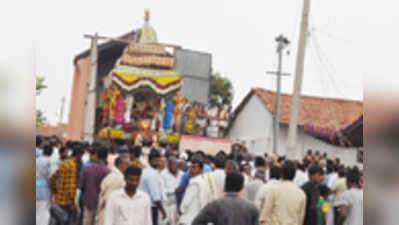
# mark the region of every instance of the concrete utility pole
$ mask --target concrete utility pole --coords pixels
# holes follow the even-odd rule
[[[84,140],[90,143],[94,141],[95,124],[96,102],[96,89],[97,67],[98,54],[97,43],[99,38],[97,33],[94,35],[85,35],[85,38],[91,38],[91,45],[90,66],[89,75],[88,90],[86,102],[85,118],[84,123],[84,130],[83,137],[84,135]]]
[[[288,159],[296,159],[296,148],[297,130],[297,126],[299,114],[300,106],[300,97],[302,85],[306,47],[309,18],[310,8],[310,0],[304,0],[304,4],[303,9],[299,42],[297,58],[295,76],[294,87],[294,91],[292,99],[290,114],[290,118],[288,138],[288,147],[286,155]]]
[[[286,73],[282,73],[282,67],[283,51],[289,44],[290,43],[288,39],[282,35],[280,35],[275,39],[278,44],[277,48],[277,52],[279,56],[278,67],[278,71],[276,72],[266,72],[269,74],[277,75],[277,83],[276,98],[275,113],[273,125],[274,130],[273,141],[273,152],[275,155],[278,151],[279,131],[280,126],[279,122],[280,108],[281,83],[281,76],[284,75],[291,75]]]
[[[65,138],[62,135],[63,131],[62,126],[62,122],[64,113],[65,97],[63,96],[61,100],[60,116],[58,126],[58,137],[62,139]]]

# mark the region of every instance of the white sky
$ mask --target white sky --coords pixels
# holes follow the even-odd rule
[[[34,1],[17,1],[9,1],[7,8],[0,9],[0,26],[11,32],[2,32],[0,63],[4,72],[10,67],[19,68],[29,71],[33,67],[37,75],[46,77],[46,83],[49,87],[36,100],[36,108],[42,109],[51,123],[56,124],[62,96],[66,97],[67,101],[64,121],[68,120],[69,104],[73,74],[73,57],[89,47],[90,43],[83,35],[97,32],[101,35],[116,37],[142,26],[145,8],[151,11],[151,24],[158,32],[158,41],[180,45],[184,48],[208,52],[213,55],[213,69],[230,78],[235,88],[235,107],[249,91],[251,87],[262,87],[275,90],[275,76],[266,75],[265,71],[275,70],[277,66],[276,44],[274,38],[281,33],[288,37],[292,42],[289,48],[291,54],[284,57],[283,71],[294,74],[302,1],[298,0],[239,1],[225,0],[212,0],[192,1],[164,0],[128,1],[117,0],[109,1],[79,0],[59,1],[48,0]],[[399,17],[397,4],[392,0],[374,1],[366,0],[313,0],[311,8],[310,30],[311,34],[308,41],[303,89],[303,94],[354,99],[363,99],[363,76],[375,76],[381,85],[393,85],[393,83],[383,82],[378,77],[397,77],[397,58],[399,34]],[[283,78],[283,92],[292,92],[293,76]],[[320,46],[323,66],[320,62],[315,49],[315,39]],[[37,63],[24,60],[28,56]],[[22,51],[29,52],[22,57]]]

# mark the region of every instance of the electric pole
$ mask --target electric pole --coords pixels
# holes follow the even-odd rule
[[[290,118],[288,138],[288,147],[286,155],[288,159],[296,159],[296,148],[297,130],[297,126],[299,114],[300,106],[300,98],[302,86],[304,66],[308,28],[310,8],[310,0],[304,0],[304,3],[302,17],[300,34],[299,41],[297,58],[295,76],[294,87],[294,91],[292,99],[290,114]]]
[[[85,38],[91,39],[91,49],[90,62],[89,77],[87,97],[86,101],[86,105],[84,125],[84,140],[90,143],[94,141],[95,124],[96,102],[96,86],[98,55],[97,43],[99,38],[97,33],[94,35],[85,35]]]
[[[279,56],[278,64],[278,68],[277,72],[266,72],[269,74],[277,75],[277,85],[276,96],[275,113],[273,125],[273,133],[274,131],[273,140],[273,152],[275,155],[278,151],[279,131],[280,125],[279,120],[280,110],[280,106],[281,84],[281,76],[284,75],[290,75],[286,73],[282,73],[282,67],[283,51],[289,44],[290,43],[288,39],[282,35],[280,35],[274,40],[278,43],[277,48],[278,58]]]
[[[64,113],[65,97],[63,96],[61,100],[60,116],[58,126],[58,137],[62,139],[65,138],[62,135],[63,131],[62,126],[62,122]]]

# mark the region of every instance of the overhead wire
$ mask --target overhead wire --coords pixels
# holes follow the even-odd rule
[[[322,67],[326,73],[328,78],[333,82],[329,84],[331,84],[336,85],[331,73],[328,69],[328,66],[325,65],[323,58],[321,54],[321,49],[315,37],[314,33],[312,33],[312,41],[311,43],[312,45],[318,60],[320,72],[321,70],[322,72]],[[334,126],[341,145],[345,145],[345,142],[349,144],[350,146],[352,145],[350,141],[343,135],[342,134],[340,129],[338,125],[336,108],[335,110],[330,103],[329,105],[325,99],[325,102],[328,107],[329,112],[333,119]],[[329,88],[328,81],[326,86],[326,80],[323,79],[324,76],[318,76],[322,78],[321,80],[322,82],[323,90],[329,90]],[[340,89],[336,88],[335,89],[339,90],[342,95],[344,96]]]

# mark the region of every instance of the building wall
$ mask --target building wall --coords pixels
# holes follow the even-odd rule
[[[243,140],[251,152],[255,154],[260,154],[264,153],[271,144],[269,136],[272,131],[272,122],[271,117],[267,117],[267,112],[262,102],[257,96],[252,95],[249,100],[236,119],[229,132],[228,137],[234,139]]]
[[[228,137],[234,140],[239,140],[244,142],[250,153],[257,155],[263,155],[266,151],[270,156],[273,152],[273,115],[268,111],[265,108],[262,101],[257,96],[253,95],[248,101],[244,108],[236,119],[229,132]],[[353,148],[343,148],[328,144],[317,139],[305,133],[303,129],[298,128],[297,145],[297,150],[296,159],[302,159],[309,148],[314,151],[319,150],[321,154],[325,152],[330,156],[335,156],[340,158],[342,163],[352,166],[357,165],[362,168],[362,164],[358,163],[356,159],[357,154],[357,150]],[[280,124],[280,128],[279,143],[277,151],[279,155],[284,155],[286,154],[288,135],[288,125],[284,124]]]
[[[78,141],[82,139],[83,132],[84,116],[87,93],[88,87],[89,73],[90,57],[79,59],[75,65],[73,83],[70,106],[68,125],[67,138],[69,140],[74,140]]]
[[[183,49],[179,49],[176,53],[176,58],[175,71],[181,74],[183,85],[181,91],[183,96],[187,97],[188,101],[197,101],[204,104],[207,104],[208,95],[209,91],[209,83],[211,74],[212,58],[211,54],[207,53],[189,50]]]

